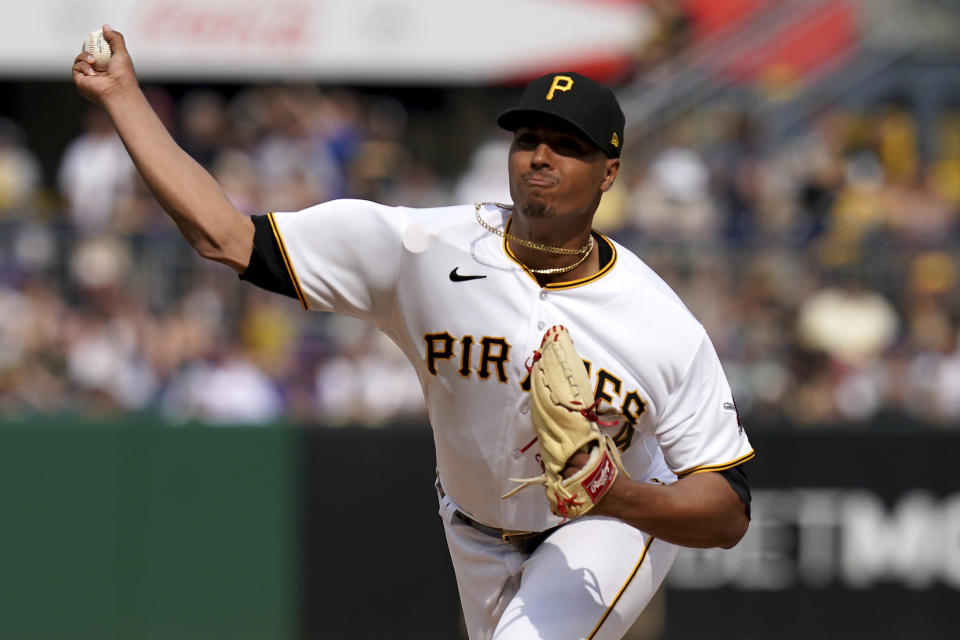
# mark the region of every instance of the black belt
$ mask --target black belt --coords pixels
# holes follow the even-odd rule
[[[480,532],[492,537],[498,538],[503,542],[509,544],[522,553],[529,554],[533,553],[548,536],[555,531],[556,527],[540,532],[520,532],[508,531],[488,526],[476,520],[458,509],[453,512],[456,518]],[[438,479],[435,486],[441,498],[446,495]]]

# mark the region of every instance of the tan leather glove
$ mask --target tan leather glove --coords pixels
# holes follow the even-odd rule
[[[620,474],[628,475],[622,465],[618,450],[610,437],[601,433],[596,423],[595,403],[590,388],[589,375],[566,329],[558,325],[547,330],[535,355],[531,371],[531,418],[545,472],[534,478],[510,479],[523,484],[502,497],[508,497],[533,484],[543,484],[553,513],[566,521],[587,513],[606,493]],[[563,478],[563,471],[571,457],[578,452],[589,453],[589,461],[570,478]]]

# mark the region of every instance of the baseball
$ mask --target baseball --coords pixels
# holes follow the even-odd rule
[[[104,71],[106,68],[111,56],[111,49],[109,43],[105,40],[102,29],[91,32],[84,41],[82,51],[92,54],[96,60],[94,66],[95,70]]]

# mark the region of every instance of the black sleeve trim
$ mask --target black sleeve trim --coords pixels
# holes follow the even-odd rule
[[[721,470],[717,472],[725,478],[744,504],[747,517],[751,518],[751,494],[747,477],[742,465],[736,466]]]
[[[303,301],[298,292],[290,273],[280,245],[274,232],[268,215],[254,215],[252,219],[255,229],[254,244],[249,263],[245,271],[239,274],[239,278],[264,289]]]

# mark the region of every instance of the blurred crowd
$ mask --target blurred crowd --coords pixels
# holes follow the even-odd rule
[[[903,104],[881,104],[859,113],[833,109],[822,112],[802,134],[782,145],[767,145],[758,126],[740,113],[725,111],[699,113],[695,121],[680,123],[641,151],[632,168],[618,215],[623,241],[632,246],[673,285],[707,327],[723,359],[738,402],[751,417],[768,424],[785,421],[795,425],[876,424],[879,416],[908,416],[939,425],[960,427],[960,111],[943,114],[935,126],[935,146],[924,163],[916,124]]]
[[[910,111],[901,104],[884,104],[858,112],[828,109],[788,143],[771,145],[760,125],[747,114],[726,107],[701,111],[641,141],[630,141],[620,178],[598,213],[597,228],[635,250],[668,281],[707,327],[718,349],[745,418],[764,426],[868,425],[881,416],[908,416],[946,427],[960,426],[960,112],[944,113],[936,124],[935,149],[924,150]],[[423,422],[423,403],[416,376],[393,344],[371,327],[350,318],[304,313],[298,303],[240,283],[230,269],[197,258],[149,195],[102,112],[89,109],[82,132],[64,148],[55,176],[44,176],[21,127],[0,119],[0,412],[7,419],[44,415],[112,416],[161,413],[173,422],[263,423],[278,420],[327,425]],[[199,88],[174,97],[162,88],[149,88],[149,98],[183,147],[213,173],[237,207],[248,214],[301,208],[336,197],[354,197],[414,207],[506,198],[506,135],[493,133],[454,174],[413,143],[408,109],[394,98],[307,86],[249,87],[229,95]]]

